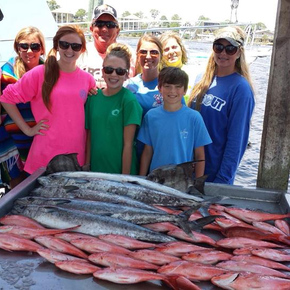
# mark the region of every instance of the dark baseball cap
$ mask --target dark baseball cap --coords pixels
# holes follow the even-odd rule
[[[93,20],[97,20],[100,16],[104,14],[108,14],[111,15],[117,22],[117,12],[112,6],[105,4],[103,5],[102,5],[95,7],[94,11]]]

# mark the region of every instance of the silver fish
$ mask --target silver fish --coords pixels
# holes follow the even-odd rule
[[[33,195],[44,197],[68,198],[77,198],[89,200],[99,201],[120,204],[130,206],[130,207],[141,208],[153,211],[157,211],[158,210],[154,207],[130,198],[126,196],[118,195],[113,193],[107,192],[96,191],[87,189],[75,189],[78,188],[74,186],[54,187],[49,186],[47,187],[39,187],[34,189],[31,193]]]
[[[160,210],[152,211],[144,209],[103,202],[92,201],[88,200],[76,199],[45,198],[39,197],[27,196],[29,197],[19,198],[14,202],[14,206],[25,206],[29,205],[48,206],[54,206],[67,209],[84,211],[93,214],[110,216],[111,217],[127,221],[136,224],[140,225],[144,224],[160,222],[174,222],[181,225],[181,228],[190,229],[184,225],[187,221],[191,213],[187,214],[183,213],[179,215],[172,215]]]
[[[57,185],[78,187],[82,189],[89,189],[98,191],[114,193],[120,195],[124,195],[136,200],[143,202],[147,204],[151,204],[167,206],[186,206],[195,207],[197,210],[201,205],[202,198],[198,201],[192,199],[184,198],[178,196],[174,196],[158,191],[150,189],[140,185],[135,184],[118,182],[109,180],[99,179],[95,179],[87,178],[89,179],[70,177],[65,177],[57,175],[50,176],[46,176],[38,178],[38,180],[41,184],[45,186],[47,184],[58,186]]]
[[[60,229],[67,228],[78,225],[80,226],[73,231],[96,236],[107,234],[115,234],[122,235],[146,241],[163,242],[167,242],[175,240],[174,238],[153,231],[126,221],[110,217],[90,214],[83,211],[73,210],[55,207],[47,207],[30,205],[24,206],[20,206],[14,205],[12,212],[14,214],[21,214],[34,219],[46,227]]]
[[[81,171],[79,172],[62,172],[54,173],[48,176],[49,177],[58,176],[70,178],[76,178],[90,180],[101,179],[114,181],[122,183],[128,183],[137,184],[149,189],[155,190],[160,192],[182,198],[191,199],[198,201],[202,201],[202,198],[187,194],[175,189],[146,179],[141,177],[131,175],[119,174],[110,174],[106,173],[94,172]]]
[[[165,212],[157,209],[151,210],[140,208],[128,206],[120,204],[89,200],[84,199],[66,198],[53,198],[33,196],[27,196],[22,198],[18,198],[14,203],[14,205],[26,206],[27,205],[50,206],[54,206],[71,209],[80,210],[94,214],[114,216],[116,214],[120,214],[131,213],[131,215],[138,214],[164,215],[168,215]]]

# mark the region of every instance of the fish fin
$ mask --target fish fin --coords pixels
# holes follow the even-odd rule
[[[79,187],[72,185],[67,185],[69,186],[65,186],[61,187],[68,193],[71,192],[75,190],[79,190]]]
[[[178,225],[189,237],[194,238],[194,236],[193,236],[191,227],[188,221],[185,221],[181,219],[179,220],[176,221],[176,222]]]
[[[194,185],[192,185],[188,187],[187,193],[191,195],[200,196],[201,196],[205,193],[200,191],[201,190],[196,189]]]
[[[204,195],[204,188],[205,182],[208,176],[209,175],[204,175],[200,177],[194,179],[194,183],[193,185],[189,187],[188,192],[190,194],[200,194]]]
[[[188,220],[192,213],[196,211],[197,210],[193,207],[191,207],[191,208],[177,215],[178,219],[176,222],[185,233],[189,236],[193,238],[192,230],[190,224],[190,222]]]
[[[208,213],[209,205],[205,206],[203,205],[198,209],[200,210],[198,210],[200,214],[204,217],[210,216],[209,211]]]
[[[224,216],[218,215],[211,215],[209,216],[205,216],[207,217],[200,218],[191,222],[190,223],[191,229],[194,230],[196,228],[201,230],[202,228],[208,224],[209,224],[215,221],[216,218],[222,217]]]

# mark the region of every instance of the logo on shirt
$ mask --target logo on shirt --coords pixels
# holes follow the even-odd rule
[[[80,97],[85,101],[87,98],[87,92],[83,89],[81,89],[79,93]]]
[[[163,104],[163,98],[161,94],[155,94],[153,97],[155,101],[153,103],[152,107],[157,107]]]
[[[187,129],[182,129],[184,130],[180,131],[181,138],[186,139],[188,137],[188,133]]]
[[[222,107],[226,104],[226,101],[211,94],[205,94],[205,95],[202,102],[204,105],[208,107],[209,106],[214,109],[218,111],[221,111]]]
[[[114,116],[118,116],[120,112],[120,110],[119,109],[115,109],[110,113]]]

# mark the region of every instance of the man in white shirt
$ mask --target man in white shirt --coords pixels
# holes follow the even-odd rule
[[[102,88],[106,86],[102,76],[103,59],[105,58],[107,48],[113,43],[115,43],[120,31],[120,29],[117,18],[117,12],[112,6],[104,4],[104,5],[97,6],[94,10],[92,22],[90,27],[91,33],[92,31],[93,42],[87,43],[87,53],[83,54],[79,61],[78,66],[93,75],[96,81],[96,85],[98,88]],[[134,61],[135,58],[133,54],[133,59],[131,62],[133,67],[133,71],[130,69],[130,75],[134,74]]]

